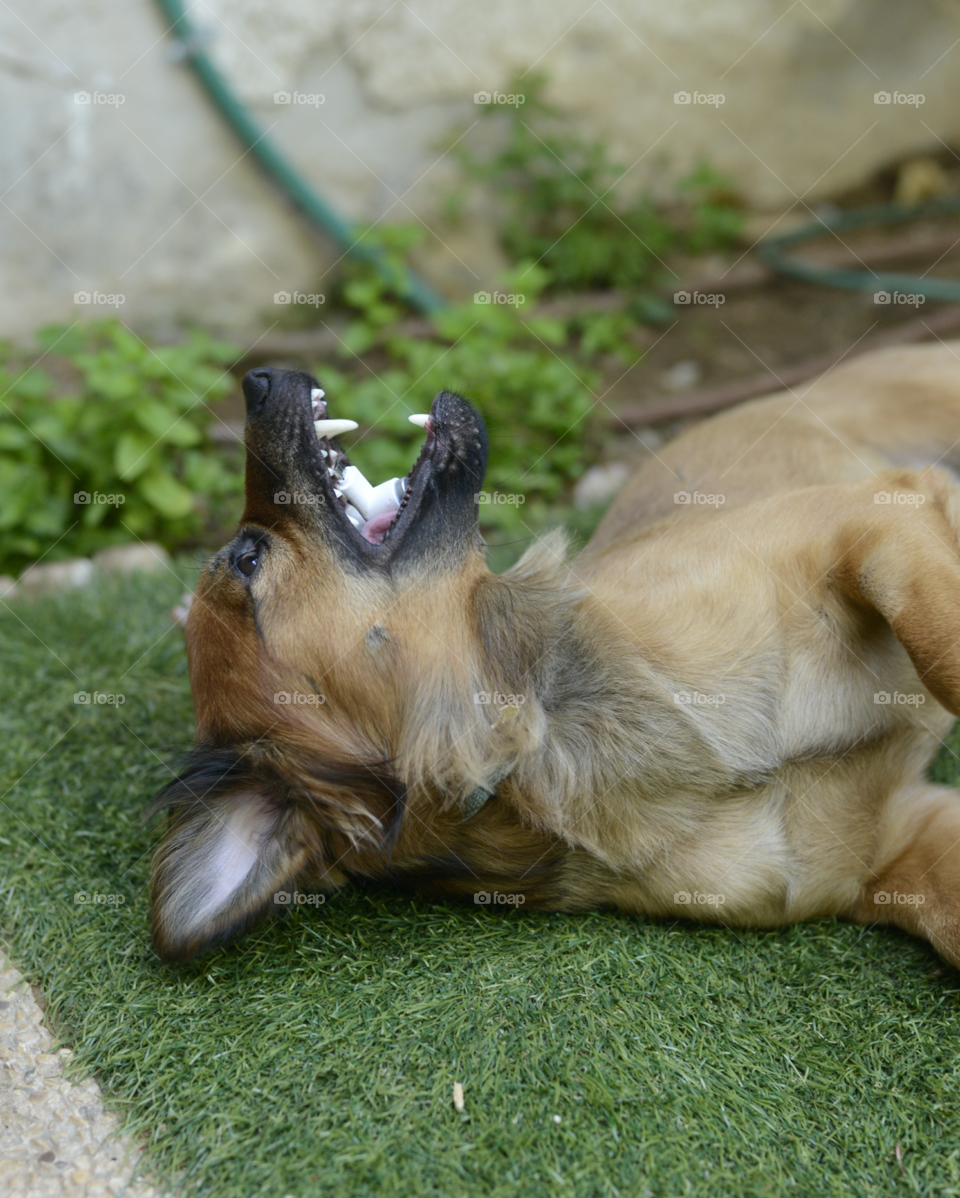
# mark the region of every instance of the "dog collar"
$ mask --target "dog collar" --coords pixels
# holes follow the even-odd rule
[[[468,795],[461,805],[463,816],[459,822],[465,822],[477,814],[493,796],[495,792],[481,788],[477,788]]]

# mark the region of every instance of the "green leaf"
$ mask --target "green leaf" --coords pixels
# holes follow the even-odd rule
[[[193,510],[194,502],[193,494],[170,474],[158,470],[154,470],[139,480],[138,491],[154,508],[167,518],[174,519],[186,516]]]
[[[160,401],[147,399],[140,402],[135,409],[134,416],[143,428],[155,438],[180,447],[192,447],[202,439],[199,431],[194,424]]]
[[[136,478],[153,464],[155,441],[143,435],[135,433],[124,433],[117,441],[114,454],[114,466],[121,480],[128,481]]]

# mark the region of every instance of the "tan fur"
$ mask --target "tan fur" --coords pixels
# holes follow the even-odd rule
[[[253,771],[287,821],[298,815],[269,885],[310,877],[326,889],[357,875],[395,882],[427,894],[465,897],[496,888],[525,896],[528,905],[568,909],[610,905],[644,914],[764,927],[827,915],[900,924],[960,965],[960,794],[924,783],[924,772],[960,709],[960,496],[946,467],[960,456],[960,344],[891,349],[850,362],[800,390],[745,404],[682,435],[639,469],[580,556],[568,563],[562,537],[545,538],[502,578],[488,573],[479,544],[448,567],[373,577],[345,568],[289,514],[270,507],[248,469],[248,522],[269,529],[276,544],[252,588],[257,620],[228,565],[213,561],[191,611],[188,642],[200,738],[257,759]],[[186,890],[177,881],[189,819],[207,820],[211,804],[180,796],[176,827],[157,855],[154,897],[154,934],[164,956],[184,956],[242,926],[226,910],[199,933],[182,934]],[[370,793],[311,775],[313,760],[335,761],[372,777]],[[296,688],[325,696],[316,707],[277,707],[271,695]],[[480,786],[497,794],[478,814],[465,819],[467,799]],[[678,491],[721,497],[723,502],[677,504]],[[478,692],[520,697],[513,702],[477,703]],[[910,702],[877,703],[877,693],[907,696]],[[893,890],[913,900],[874,901]],[[399,817],[388,796],[406,795]],[[250,889],[249,912],[266,900]]]

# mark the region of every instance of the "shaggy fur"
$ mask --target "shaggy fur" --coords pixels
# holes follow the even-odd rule
[[[409,501],[383,546],[369,546],[340,513],[312,427],[310,375],[260,370],[247,375],[247,505],[237,538],[208,563],[191,610],[187,638],[199,738],[179,777],[156,801],[171,814],[153,869],[153,932],[159,954],[173,961],[234,936],[275,908],[274,892],[338,887],[353,877],[371,878],[440,898],[498,891],[531,907],[570,910],[609,905],[644,914],[765,927],[832,914],[866,922],[893,922],[929,939],[948,960],[960,965],[960,795],[924,781],[925,770],[960,709],[960,496],[945,468],[960,437],[960,344],[890,349],[838,368],[806,389],[745,404],[682,435],[639,469],[580,556],[569,562],[562,535],[545,537],[502,577],[488,572],[475,514],[486,458],[486,433],[469,403],[445,392],[436,398],[425,448],[408,482]],[[280,490],[311,497],[311,502],[277,504]]]

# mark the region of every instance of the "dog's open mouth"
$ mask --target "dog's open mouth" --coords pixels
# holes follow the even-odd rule
[[[340,544],[368,554],[395,553],[403,539],[406,553],[429,551],[431,546],[473,543],[478,534],[477,505],[486,466],[488,441],[483,419],[469,401],[451,391],[438,392],[428,413],[408,417],[427,434],[409,474],[374,485],[349,460],[338,439],[359,426],[355,421],[331,415],[325,393],[313,376],[301,371],[258,368],[244,376],[243,387],[247,408],[246,521],[271,524],[279,515],[274,504],[308,505],[296,509],[299,519],[335,535]]]
[[[358,427],[355,421],[329,418],[324,390],[313,387],[311,395],[312,414],[324,471],[324,481],[333,492],[334,506],[371,545],[381,545],[388,541],[409,504],[418,473],[431,457],[435,442],[432,416],[428,414],[409,416],[410,421],[425,429],[427,435],[416,462],[405,478],[393,478],[374,487],[350,461],[335,438]]]

